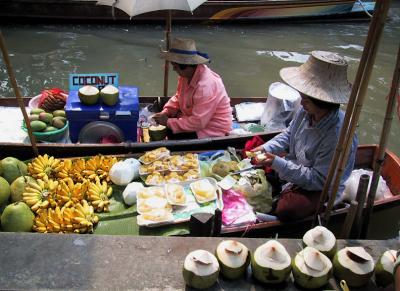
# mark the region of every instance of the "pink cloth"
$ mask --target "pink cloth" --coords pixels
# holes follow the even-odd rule
[[[230,105],[230,99],[228,96],[223,83],[219,75],[206,66],[201,64],[197,68],[190,83],[189,84],[187,78],[179,77],[176,94],[166,103],[162,112],[167,114],[169,118],[167,125],[174,133],[189,132],[196,132],[199,138],[223,136],[230,132],[232,125],[232,109]]]

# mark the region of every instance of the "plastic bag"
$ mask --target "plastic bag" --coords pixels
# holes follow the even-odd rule
[[[224,192],[222,197],[224,206],[222,212],[222,222],[224,226],[234,226],[252,224],[256,222],[256,217],[251,206],[247,202],[242,193],[232,190],[228,190]]]
[[[267,181],[263,170],[254,170],[247,172],[241,173],[241,177],[236,185],[232,186],[234,190],[239,191],[243,194],[249,204],[253,207],[255,211],[259,212],[266,213],[270,212],[272,205],[272,188],[271,184]]]

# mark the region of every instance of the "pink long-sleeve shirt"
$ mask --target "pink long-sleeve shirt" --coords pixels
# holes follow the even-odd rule
[[[231,130],[232,124],[232,109],[230,105],[230,101],[220,76],[205,65],[201,64],[197,68],[189,84],[187,78],[179,77],[176,94],[166,103],[162,112],[167,114],[169,118],[166,125],[175,133],[186,132],[196,132],[199,139],[200,138],[222,136],[226,135]]]

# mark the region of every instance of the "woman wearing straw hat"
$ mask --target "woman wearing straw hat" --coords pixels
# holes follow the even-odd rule
[[[302,105],[287,129],[266,143],[252,150],[265,152],[266,159],[262,162],[271,167],[279,177],[280,181],[285,181],[284,189],[280,194],[275,211],[278,218],[283,221],[300,219],[314,214],[318,206],[321,192],[324,186],[343,122],[344,114],[339,105],[347,103],[351,90],[351,85],[347,79],[347,63],[344,59],[335,53],[319,51],[313,51],[307,62],[298,67],[290,67],[281,69],[280,74],[281,78],[289,85],[300,92]],[[341,179],[338,194],[344,191],[344,183],[350,175],[354,164],[357,145],[357,137],[354,137],[350,154],[345,169]]]
[[[209,62],[208,55],[197,51],[194,40],[189,39],[175,38],[172,42],[170,50],[161,52],[161,57],[171,62],[174,70],[179,76],[176,94],[166,103],[162,111],[153,116],[154,120],[160,124],[167,126],[170,132],[169,138],[200,138],[220,136],[224,136],[231,130],[232,122],[232,110],[230,105],[230,101],[221,78],[207,66],[205,64]]]

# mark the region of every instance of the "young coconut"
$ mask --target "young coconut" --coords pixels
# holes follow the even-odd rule
[[[217,281],[220,269],[218,261],[214,255],[207,251],[203,250],[195,250],[188,254],[185,259],[183,269],[183,276],[185,281],[188,286],[199,289],[203,289],[211,287]]]
[[[337,250],[337,246],[336,239],[334,235],[331,231],[326,228],[322,226],[317,226],[314,228],[309,230],[304,234],[303,239],[303,244],[306,248],[306,246],[312,247],[323,253],[323,254],[327,256],[331,259],[333,258]]]
[[[118,103],[119,99],[119,92],[118,88],[117,88],[112,85],[106,85],[100,92],[100,96],[102,100],[103,103],[109,106],[113,106]]]
[[[269,240],[268,242],[262,245],[257,248],[252,256],[251,261],[252,272],[254,277],[261,282],[271,284],[278,284],[286,281],[291,271],[291,258],[284,246],[275,240]]]
[[[379,259],[375,267],[375,280],[377,285],[379,286],[386,287],[393,283],[394,279],[393,272],[394,266],[396,259],[396,251],[394,250],[389,250],[385,252],[382,255]]]
[[[296,283],[303,288],[307,289],[311,289],[320,288],[327,284],[330,277],[332,273],[332,264],[329,258],[322,253],[316,249],[311,247],[306,247],[297,254],[293,261],[293,276]]]
[[[82,87],[78,90],[78,94],[80,101],[84,104],[89,105],[93,105],[97,103],[99,98],[99,91],[96,87],[88,85],[85,85],[87,86]]]
[[[221,268],[221,273],[225,278],[230,279],[236,279],[244,275],[248,266],[250,262],[250,253],[247,247],[241,243],[233,240],[226,240],[218,244],[216,251],[216,256]]]
[[[334,258],[333,262],[334,268],[334,275],[340,280],[344,279],[350,287],[360,287],[366,284],[373,274],[374,270],[374,262],[370,254],[367,253],[363,247],[346,247],[337,252]]]

